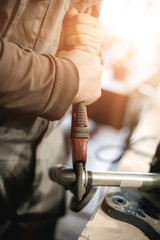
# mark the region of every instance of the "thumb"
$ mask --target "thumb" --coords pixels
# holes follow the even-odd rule
[[[65,20],[67,20],[78,14],[78,12],[76,8],[72,7],[72,8],[68,10],[65,16]]]

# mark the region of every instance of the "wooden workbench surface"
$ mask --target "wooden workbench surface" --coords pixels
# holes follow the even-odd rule
[[[136,142],[132,145],[135,151],[130,149],[126,150],[123,156],[120,161],[118,171],[137,172],[149,172],[150,168],[150,164],[155,153],[158,144],[160,139],[160,95],[156,94],[151,100],[149,105],[146,111],[142,115],[130,139],[131,142]],[[87,223],[78,240],[114,240],[145,240],[149,239],[144,233],[134,226],[130,224],[116,220],[108,216],[102,209],[100,202],[99,206],[88,223]],[[116,188],[110,187],[105,195],[109,192],[113,192],[116,191]]]

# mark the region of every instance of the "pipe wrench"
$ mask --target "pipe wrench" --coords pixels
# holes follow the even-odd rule
[[[86,107],[83,102],[80,102],[74,105],[73,104],[72,115],[71,138],[72,140],[72,160],[74,172],[76,173],[76,181],[74,185],[73,191],[77,201],[81,201],[83,196],[84,195],[86,191],[86,187],[87,183],[84,180],[84,176],[86,173],[85,169],[87,154],[87,144],[90,137],[90,134],[88,126],[87,112]]]

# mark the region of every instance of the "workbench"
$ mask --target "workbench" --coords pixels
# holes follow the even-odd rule
[[[117,171],[126,172],[139,172],[146,173],[150,171],[150,165],[155,154],[160,138],[160,93],[156,92],[154,96],[151,98],[147,108],[141,115],[139,121],[134,130],[131,136],[129,141],[135,143],[133,149],[127,149],[120,160]],[[145,240],[149,239],[141,230],[131,224],[117,220],[111,217],[103,210],[102,206],[107,193],[113,193],[120,188],[114,187],[109,187],[106,192],[93,215],[86,225],[78,239],[79,240],[113,240],[119,239],[124,240]],[[158,207],[160,206],[160,202],[156,199],[154,203]]]

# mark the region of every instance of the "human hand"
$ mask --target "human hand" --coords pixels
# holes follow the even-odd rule
[[[64,19],[64,32],[65,44],[64,49],[69,50],[77,49],[81,50],[98,55],[100,55],[102,46],[102,40],[101,27],[100,23],[98,19],[87,14],[80,13],[79,14],[75,8],[71,8],[67,13]]]
[[[79,14],[75,8],[71,8],[67,13],[64,20],[64,29],[65,44],[62,48],[69,51],[62,51],[58,53],[58,56],[64,58],[71,60],[77,68],[79,75],[79,89],[77,94],[73,102],[73,103],[77,103],[83,101],[86,106],[96,101],[101,95],[101,82],[102,70],[100,54],[101,50],[102,41],[100,23],[97,19],[87,14]]]
[[[73,62],[77,68],[79,75],[79,87],[78,92],[73,102],[74,104],[83,101],[85,105],[88,105],[96,101],[101,95],[101,82],[102,70],[101,61],[100,57],[90,53],[81,50],[75,49],[76,50],[66,51],[61,51],[58,53],[58,57],[67,59]]]

